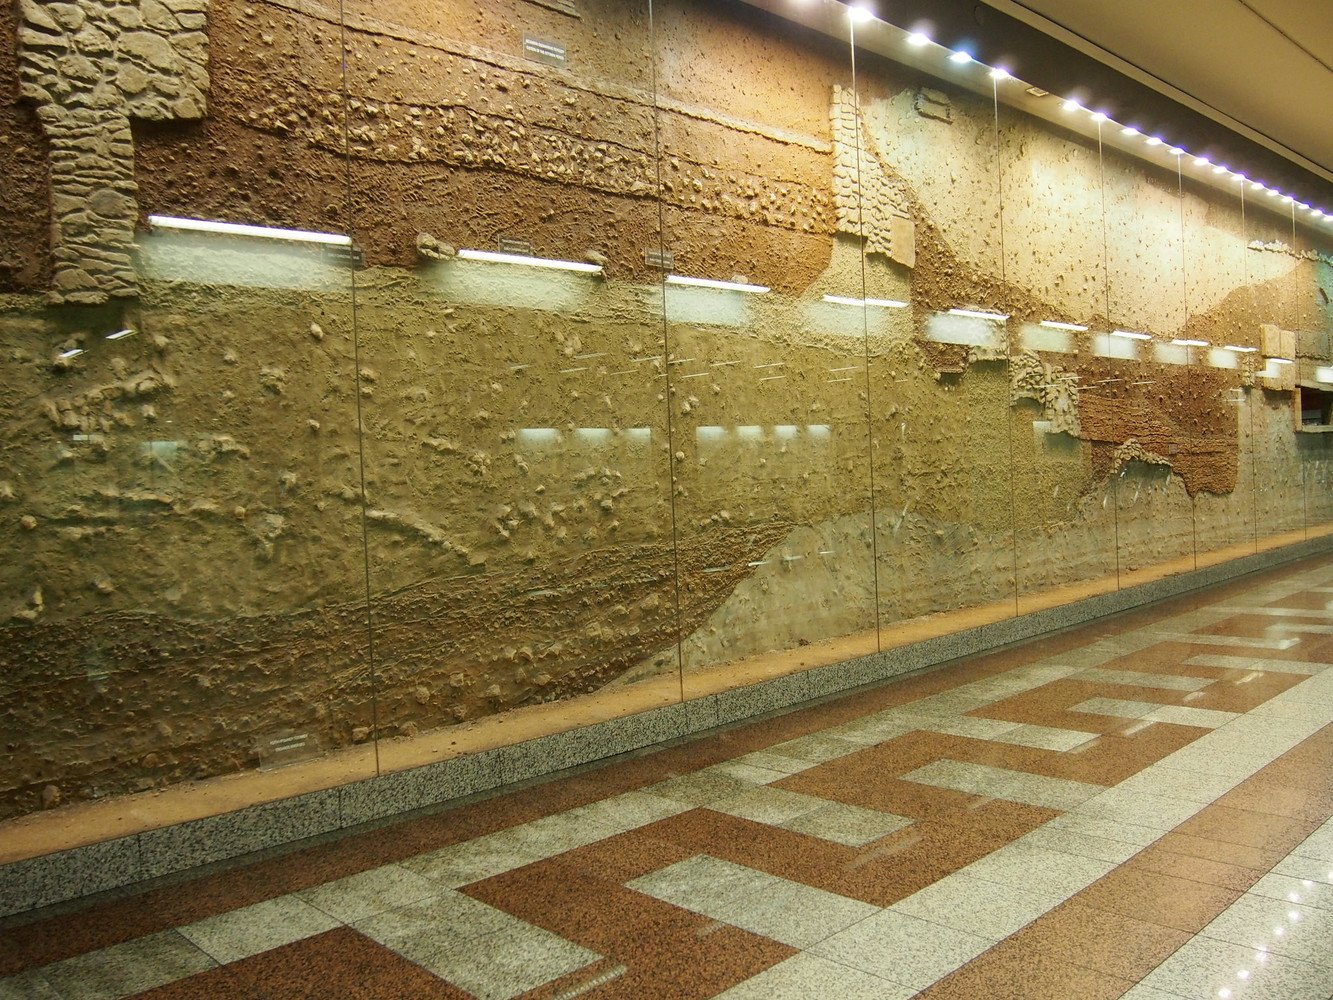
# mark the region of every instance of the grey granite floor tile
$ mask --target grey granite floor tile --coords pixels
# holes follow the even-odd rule
[[[789,776],[788,772],[757,766],[737,760],[733,760],[714,765],[706,769],[708,772],[721,774],[757,785],[767,785]]]
[[[1047,822],[1039,829],[1070,832],[1112,841],[1121,842],[1141,848],[1149,845],[1162,837],[1166,831],[1158,828],[1094,816],[1066,814]]]
[[[754,892],[730,899],[702,912],[709,917],[798,948],[807,948],[837,932],[879,912],[876,906],[780,878],[772,885],[765,886]]]
[[[593,818],[595,811],[579,809],[552,815],[513,827],[504,832],[519,852],[535,853],[543,859],[614,836],[620,829],[604,825]],[[642,801],[641,808],[649,808]],[[620,819],[628,815],[627,811]]]
[[[1168,831],[1189,819],[1205,807],[1203,803],[1169,796],[1131,791],[1113,788],[1089,799],[1069,811],[1083,817],[1095,817]]]
[[[985,881],[959,872],[950,875],[890,906],[892,910],[994,941],[998,941],[1012,934],[1064,901],[1064,897],[1039,893],[1027,889]]]
[[[1333,971],[1326,967],[1198,935],[1185,944],[1142,980],[1143,984],[1191,1000],[1215,1000],[1219,997],[1229,997],[1233,1000],[1310,1000],[1330,995],[1333,991]]]
[[[439,883],[397,865],[390,864],[296,893],[301,899],[342,922],[349,922],[377,913],[436,895],[441,891]]]
[[[1245,780],[1243,776],[1207,774],[1173,767],[1164,762],[1142,770],[1114,787],[1119,790],[1157,795],[1205,804],[1210,803]]]
[[[1048,827],[1042,827],[1028,832],[1013,843],[1109,862],[1123,863],[1143,849],[1137,845],[1090,835],[1069,830],[1052,829]]]
[[[993,738],[998,742],[1049,750],[1067,752],[1098,738],[1096,733],[1026,724],[1017,726]]]
[[[1303,857],[1293,854],[1279,862],[1272,870],[1276,873],[1303,880],[1333,884],[1333,861],[1322,861],[1318,859]]]
[[[1069,809],[1105,791],[1103,786],[971,763],[944,759],[932,762],[903,775],[903,780],[979,795],[1050,808]]]
[[[993,944],[991,940],[892,910],[886,910],[830,937],[812,947],[810,951],[825,958],[915,989],[923,989],[982,953]]]
[[[166,931],[62,961],[44,968],[41,973],[63,1000],[114,1000],[182,979],[215,966],[213,959],[176,931]]]
[[[680,907],[706,914],[741,897],[775,887],[780,880],[775,876],[701,854],[642,876],[626,884],[629,888]]]
[[[1333,972],[1333,912],[1284,900],[1247,892],[1209,923],[1200,933],[1209,937],[1255,948],[1264,947],[1273,953],[1327,966]]]
[[[735,796],[710,803],[707,808],[767,825],[779,825],[828,804],[827,800],[804,794],[766,786],[759,786]]]
[[[411,872],[430,878],[446,888],[455,888],[530,864],[543,858],[540,851],[528,847],[520,848],[511,831],[502,831],[415,857],[401,863],[402,867]]]
[[[422,963],[428,970],[482,1000],[508,1000],[600,960],[600,955],[539,928],[517,936],[513,931],[502,931],[435,956],[429,963]]]
[[[683,802],[640,791],[633,791],[614,796],[589,805],[570,810],[564,814],[576,823],[586,822],[611,833],[619,833],[629,831],[687,811],[694,807]]]
[[[1075,675],[1075,679],[1117,685],[1153,688],[1165,690],[1191,692],[1203,689],[1214,683],[1213,679],[1170,674],[1163,674],[1104,668],[1090,668]]]
[[[400,953],[410,946],[420,949],[429,946],[438,950],[451,948],[490,934],[510,928],[515,917],[455,890],[446,890],[434,896],[355,920],[351,925],[362,934]]]
[[[1115,868],[1117,863],[1073,855],[1061,852],[1015,844],[1009,844],[961,869],[962,874],[1043,894],[1068,897],[1086,887]]]
[[[908,1000],[915,995],[915,990],[828,960],[807,952],[793,956],[719,995],[717,1000],[863,1000]]]
[[[746,792],[756,787],[753,783],[730,775],[705,770],[669,779],[643,789],[646,793],[679,801],[694,806],[702,806]],[[749,758],[754,755],[748,755],[738,759],[746,763],[753,763]]]
[[[769,754],[820,763],[848,756],[864,749],[864,743],[822,733],[817,733],[769,746],[765,752]]]
[[[178,928],[181,934],[220,964],[225,964],[330,930],[341,925],[339,921],[296,896],[281,896]]]
[[[40,970],[31,970],[26,972],[0,979],[0,1000],[62,1000]]]
[[[783,828],[848,846],[859,847],[911,825],[914,821],[909,818],[836,802],[829,802],[780,824]]]
[[[756,751],[734,759],[730,763],[747,765],[766,770],[777,771],[786,774],[799,773],[817,766],[818,762],[787,757],[763,751]]]
[[[1184,661],[1185,665],[1213,667],[1221,669],[1267,671],[1313,675],[1322,673],[1328,669],[1330,664],[1317,661],[1269,659],[1238,654],[1198,654]]]

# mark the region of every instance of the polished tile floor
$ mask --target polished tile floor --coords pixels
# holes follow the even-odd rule
[[[1323,557],[899,681],[533,786],[61,914],[38,916],[0,930],[0,998],[114,998],[596,998],[1071,998],[1316,1000],[1333,996],[1333,644],[1333,559]]]

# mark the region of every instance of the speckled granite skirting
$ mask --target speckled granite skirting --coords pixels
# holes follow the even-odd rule
[[[15,914],[352,827],[682,737],[995,648],[1332,550],[1333,536],[1326,536],[1083,600],[722,693],[435,764],[16,863],[0,867],[0,917]]]

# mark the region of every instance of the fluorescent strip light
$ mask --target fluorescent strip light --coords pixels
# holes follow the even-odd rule
[[[1084,325],[1047,320],[1040,322],[1039,326],[1055,329],[1079,332],[1085,331],[1089,328]]]
[[[230,235],[256,237],[341,246],[352,246],[352,238],[346,235],[227,223],[151,215],[148,222],[155,228],[161,228]]]
[[[1223,349],[1237,353],[1257,353],[1258,347],[1231,345],[1225,345]]]
[[[1270,363],[1286,365],[1295,363],[1291,359],[1276,357],[1269,357],[1265,359]]]
[[[1150,334],[1140,332],[1120,330],[1114,330],[1110,335],[1122,338],[1136,340],[1151,340],[1152,338]]]
[[[465,249],[460,249],[457,257],[471,260],[539,267],[593,274],[603,274],[603,266],[595,264],[496,252]]]
[[[1176,338],[1171,341],[1172,344],[1177,346],[1198,347],[1206,347],[1210,346],[1208,341],[1194,339]]]
[[[113,341],[124,339],[133,335],[136,331],[130,328],[126,328],[110,334],[105,337],[106,340]]]
[[[973,58],[971,54],[962,50],[953,52],[948,59],[955,64],[966,64],[972,61]]]
[[[768,293],[771,289],[766,286],[711,279],[689,277],[670,273],[666,278],[667,284],[702,287],[714,289],[735,291],[759,294]]]
[[[966,317],[995,322],[1005,322],[1010,318],[1009,314],[1002,314],[984,311],[956,308],[948,310],[950,315]]]
[[[84,349],[78,348],[74,348],[57,354],[60,359],[71,359],[85,353]]]
[[[886,308],[906,308],[908,303],[896,300],[881,299],[873,298],[863,299],[839,296],[823,295],[823,301],[834,304],[845,305],[857,307],[874,306]]]
[[[1314,374],[1315,381],[1325,384],[1333,383],[1333,367],[1316,367]]]

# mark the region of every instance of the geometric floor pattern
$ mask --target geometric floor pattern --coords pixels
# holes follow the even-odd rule
[[[680,744],[464,805],[57,915],[38,915],[0,930],[0,1000],[395,998],[889,998],[1128,998],[1132,1000],[1309,1000],[1333,996],[1333,651],[1333,560],[1322,557]]]

